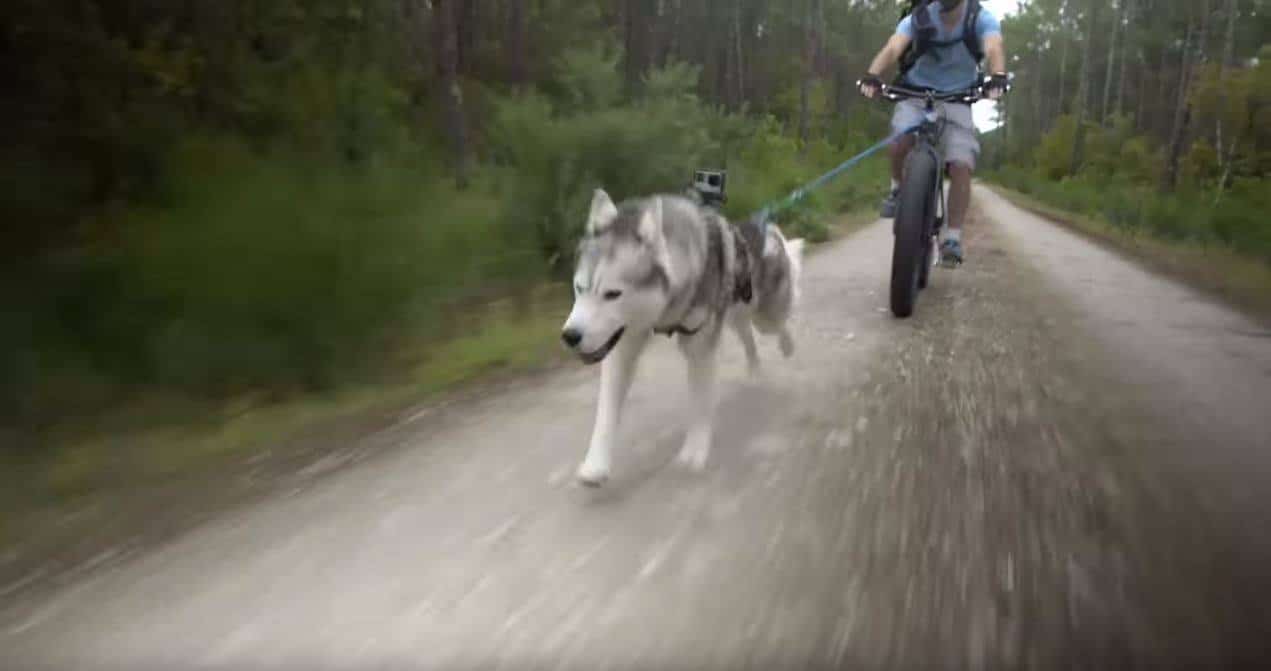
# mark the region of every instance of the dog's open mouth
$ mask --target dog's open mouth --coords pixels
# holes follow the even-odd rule
[[[579,352],[579,356],[583,363],[590,365],[601,362],[608,355],[621,339],[625,332],[625,327],[618,330],[602,347],[592,352]]]

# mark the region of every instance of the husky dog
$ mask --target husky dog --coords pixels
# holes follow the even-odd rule
[[[678,460],[694,469],[704,468],[712,442],[712,416],[716,408],[716,353],[726,323],[742,341],[752,375],[758,372],[759,361],[754,331],[778,337],[783,355],[792,356],[795,345],[787,326],[798,298],[804,241],[787,241],[775,225],[734,226],[718,214],[680,196],[662,195],[615,205],[606,192],[597,189],[594,194],[583,240],[579,245],[574,283],[575,303],[563,329],[562,340],[587,364],[603,363],[596,421],[588,452],[576,475],[583,485],[600,486],[610,477],[611,454],[622,409],[639,357],[654,334],[676,337],[687,364],[694,414]]]

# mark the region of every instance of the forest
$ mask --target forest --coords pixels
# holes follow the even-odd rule
[[[993,136],[995,179],[1068,210],[1097,216],[1118,229],[1196,244],[1228,247],[1245,256],[1271,264],[1271,224],[1265,214],[1271,205],[1265,183],[1271,170],[1271,18],[1264,0],[1032,0],[1003,23],[1019,88],[1001,109],[1004,124]]]
[[[0,423],[39,428],[149,389],[217,399],[266,388],[279,397],[329,389],[398,366],[405,343],[445,337],[455,307],[554,281],[566,273],[592,189],[603,185],[617,198],[685,188],[695,168],[726,168],[730,174],[729,215],[743,216],[883,137],[890,109],[857,96],[854,85],[910,3],[888,0],[12,0],[1,7],[0,52],[11,69],[4,81],[1,224]],[[1000,109],[1000,126],[983,139],[991,178],[1047,201],[1153,235],[1226,246],[1271,263],[1271,199],[1264,187],[1271,164],[1271,27],[1263,0],[1029,0],[1002,21],[1015,89]],[[803,204],[782,223],[815,240],[829,236],[828,214],[875,206],[886,188],[885,167],[876,160]]]

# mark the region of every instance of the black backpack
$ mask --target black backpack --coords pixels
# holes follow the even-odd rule
[[[968,4],[965,11],[962,37],[957,40],[937,41],[938,27],[932,24],[927,8],[933,0],[911,0],[909,10],[900,16],[902,21],[907,16],[912,16],[916,39],[912,40],[901,57],[896,82],[900,84],[921,57],[934,47],[947,47],[962,41],[978,66],[983,60],[985,56],[978,33],[978,20],[981,10],[981,3],[977,0],[965,0]]]

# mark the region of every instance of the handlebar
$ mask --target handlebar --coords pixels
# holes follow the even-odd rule
[[[986,78],[982,83],[960,91],[943,93],[930,90],[912,89],[900,86],[883,84],[880,89],[880,97],[891,102],[898,102],[909,99],[937,102],[948,102],[964,104],[973,104],[985,98],[984,91],[989,82]],[[1013,87],[1014,74],[1007,74],[1007,80],[1003,94],[1008,93]],[[856,86],[860,88],[862,82],[858,81]]]
[[[949,102],[965,104],[974,104],[983,98],[983,90],[981,86],[976,86],[961,91],[942,93],[930,90],[921,90],[891,85],[884,85],[880,93],[881,97],[892,102],[898,102],[906,99],[931,100],[935,102]]]

